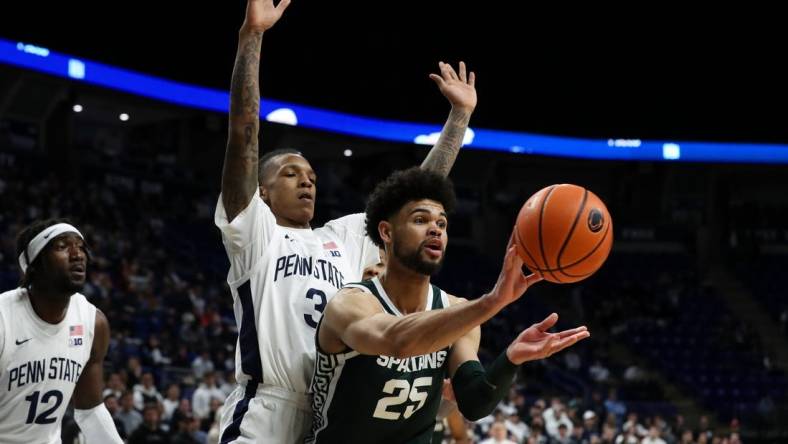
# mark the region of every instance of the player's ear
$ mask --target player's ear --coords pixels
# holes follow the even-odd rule
[[[390,243],[391,241],[392,226],[391,223],[385,220],[381,220],[378,225],[379,234],[384,243]]]
[[[264,185],[260,184],[258,190],[259,188],[259,194],[261,198],[264,202],[270,206],[270,203],[268,197],[268,192]]]

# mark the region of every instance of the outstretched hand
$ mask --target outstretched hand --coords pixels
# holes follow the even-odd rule
[[[522,271],[523,267],[523,262],[516,252],[516,248],[510,241],[504,260],[503,267],[499,275],[498,280],[493,290],[489,295],[496,303],[502,306],[507,305],[516,300],[521,296],[533,285],[538,282],[543,280],[541,273],[535,272],[525,276]]]
[[[475,72],[467,73],[465,62],[459,62],[459,74],[455,71],[451,65],[443,62],[439,62],[439,66],[440,74],[430,74],[429,76],[438,86],[441,92],[449,101],[453,108],[470,112],[473,111],[477,103],[477,97],[475,87]]]
[[[530,361],[546,358],[590,336],[590,332],[583,326],[556,333],[546,332],[556,324],[558,317],[557,313],[553,313],[542,321],[531,326],[522,332],[509,346],[506,351],[508,357],[511,362],[518,365]]]
[[[243,27],[254,32],[264,32],[271,28],[279,20],[286,9],[292,0],[280,0],[278,5],[274,6],[274,0],[248,0],[246,11],[246,15]]]

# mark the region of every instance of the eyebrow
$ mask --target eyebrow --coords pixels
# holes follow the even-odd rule
[[[431,211],[427,210],[429,209],[417,207],[410,212],[409,215],[413,215],[413,214],[418,212],[422,212],[426,213],[431,214]],[[441,217],[447,218],[447,214],[445,212],[441,211],[440,214]]]
[[[297,163],[288,163],[280,166],[280,171],[285,169],[288,168],[292,168],[300,170],[305,170],[310,174],[316,176],[316,175],[315,171],[311,168],[307,169],[299,164]]]

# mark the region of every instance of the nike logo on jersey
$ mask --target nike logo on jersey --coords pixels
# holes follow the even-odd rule
[[[31,340],[33,338],[29,338],[21,341],[18,339],[15,341],[16,345],[21,345]]]

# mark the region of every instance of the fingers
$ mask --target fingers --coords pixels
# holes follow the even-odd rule
[[[556,353],[574,344],[583,339],[590,337],[590,332],[586,331],[583,331],[562,339],[553,345],[554,349],[550,354]]]
[[[280,0],[279,4],[276,7],[277,11],[279,11],[279,13],[283,13],[291,3],[291,0]]]
[[[459,61],[459,78],[463,83],[467,83],[466,65],[463,61]]]
[[[586,326],[582,326],[570,330],[566,330],[558,333],[557,334],[561,339],[574,335],[574,334],[582,332],[587,331],[587,327]]]
[[[514,264],[515,256],[517,258],[516,249],[513,245],[507,249],[504,261],[503,271],[507,273],[513,268]]]
[[[475,83],[476,77],[474,72],[472,71],[471,71],[469,76],[469,80],[468,83],[470,86],[475,88]]]
[[[439,65],[444,80],[458,80],[458,76],[449,63],[440,62]]]
[[[556,323],[558,319],[557,313],[552,313],[546,318],[542,321],[536,324],[537,329],[542,332],[546,331],[553,327]]]
[[[544,280],[543,274],[539,271],[533,271],[530,275],[523,277],[526,281],[528,287],[532,286],[534,284],[543,280]]]
[[[443,78],[439,75],[435,74],[430,74],[429,77],[431,79],[440,87],[438,88],[442,88],[445,86],[445,82]]]

